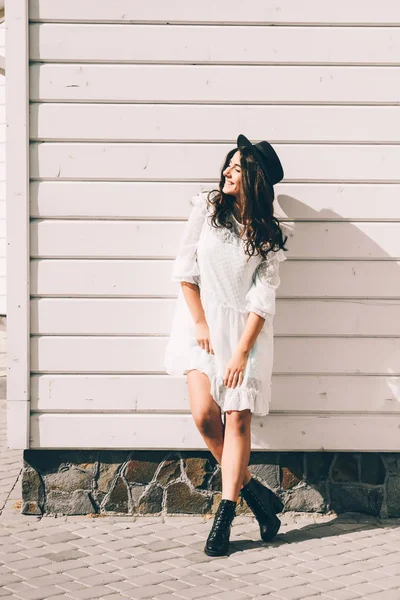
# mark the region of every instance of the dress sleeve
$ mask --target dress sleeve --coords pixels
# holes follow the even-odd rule
[[[180,244],[178,253],[173,264],[171,279],[172,282],[179,282],[183,281],[199,285],[200,274],[197,259],[197,245],[207,212],[205,197],[201,193],[189,199],[192,209],[185,227]]]
[[[279,263],[287,259],[282,250],[278,251],[268,253],[267,257],[258,264],[253,275],[252,283],[245,297],[245,309],[249,312],[254,312],[266,320],[268,314],[275,315],[275,305],[276,291],[280,284],[279,269]]]

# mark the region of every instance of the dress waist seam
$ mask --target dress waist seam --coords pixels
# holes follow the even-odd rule
[[[235,306],[226,303],[217,298],[215,295],[209,292],[205,292],[200,289],[200,296],[202,301],[204,299],[212,301],[216,306],[220,307],[227,308],[236,312],[244,313],[248,313],[248,311],[245,307]]]

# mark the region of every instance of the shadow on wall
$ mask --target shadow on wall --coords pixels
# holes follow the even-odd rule
[[[280,493],[285,502],[285,510],[324,512],[331,509],[339,513],[353,511],[384,517],[395,517],[400,515],[400,454],[384,452],[258,452],[252,452],[250,471]],[[395,224],[382,222],[349,222],[331,209],[315,210],[294,197],[283,194],[277,196],[276,215],[281,219],[300,218],[307,221],[296,221],[288,231],[284,226],[287,236],[288,258],[317,260],[324,256],[328,270],[330,261],[350,260],[354,263],[362,261],[377,261],[384,269],[388,264],[388,260],[400,254],[395,247]],[[344,376],[350,380],[350,375],[381,375],[383,381],[382,392],[386,397],[376,396],[376,407],[368,405],[368,412],[382,413],[383,404],[392,405],[394,414],[399,415],[400,378],[391,375],[399,372],[399,349],[391,345],[379,345],[379,328],[388,333],[378,317],[375,336],[370,335],[366,352],[372,351],[371,369],[348,371],[341,373],[333,372],[333,376]],[[377,298],[377,304],[383,304],[381,299],[393,297],[393,293],[387,291],[392,285],[383,290],[379,282],[372,281],[368,284],[369,294],[361,294],[356,299],[353,289],[346,292],[343,308],[351,301],[361,307],[370,298]],[[252,442],[268,447],[268,415],[252,421]],[[398,262],[390,260],[390,276],[400,283],[400,270]],[[319,410],[326,410],[324,422],[329,418],[326,413],[335,412],[334,408],[327,410],[325,396]],[[294,414],[292,418],[295,426],[290,429],[296,435],[301,433]],[[352,389],[348,386],[348,410],[352,410]],[[333,337],[332,324],[327,323],[326,338]],[[359,415],[353,413],[349,415],[353,424],[363,415],[361,411]],[[281,267],[281,276],[285,277],[286,262]],[[332,301],[330,291],[325,296],[327,302]],[[287,373],[296,372],[289,363]],[[297,415],[306,409],[299,404]],[[394,323],[392,335],[399,335]],[[385,305],[378,313],[384,318]],[[348,439],[348,447],[352,447],[352,440]],[[324,280],[329,278],[329,273],[324,274]],[[377,437],[385,434],[378,430]],[[344,414],[343,410],[337,409],[337,413]],[[358,332],[348,337],[360,336]],[[363,351],[362,338],[359,349]],[[357,277],[357,265],[353,271]],[[334,244],[333,239],[337,242],[337,251]],[[340,296],[334,299],[340,302]],[[344,345],[347,339],[343,336]]]
[[[392,258],[399,255],[400,223],[377,221],[350,222],[331,209],[316,210],[292,196],[282,194],[277,196],[276,213],[279,219],[297,219],[300,214],[302,221],[282,223],[284,231],[288,235],[287,248],[287,257],[293,260],[317,261],[322,259],[325,267],[324,282],[329,281],[330,288],[316,297],[323,302],[342,302],[343,310],[352,302],[360,309],[355,311],[352,323],[346,318],[352,328],[345,333],[335,331],[331,323],[327,323],[321,336],[328,338],[341,336],[345,345],[347,338],[359,338],[361,355],[372,350],[373,359],[367,362],[371,368],[339,371],[340,375],[380,375],[386,381],[385,399],[397,412],[400,399],[400,378],[395,375],[399,373],[400,357],[399,348],[397,344],[380,346],[379,342],[390,336],[397,338],[400,334],[400,328],[396,319],[388,326],[385,310],[388,300],[395,308],[400,306],[397,299],[400,294],[400,263]],[[359,262],[364,266],[375,265],[366,289],[364,275],[361,289],[354,288],[345,290],[343,294],[332,293],[332,280],[338,275],[332,270],[332,278],[329,277],[329,265],[335,265],[341,261],[351,262],[355,282],[357,277],[357,266],[353,264]],[[378,306],[378,311],[373,314],[376,319],[365,332],[361,311],[366,304]],[[383,398],[379,397],[376,405],[371,409],[381,412],[383,405]],[[378,281],[372,279],[378,272],[376,267],[383,272]],[[369,338],[369,345],[364,347],[360,337]],[[283,281],[288,262],[281,265]],[[312,289],[311,281],[309,288],[306,283],[303,289]],[[289,366],[287,373],[296,372]],[[313,299],[312,292],[306,298]],[[301,336],[308,338],[307,331]],[[333,368],[329,373],[337,374]],[[399,289],[399,294],[392,291]],[[309,375],[315,375],[314,371]]]

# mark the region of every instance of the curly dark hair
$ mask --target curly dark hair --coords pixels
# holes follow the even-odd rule
[[[279,220],[274,215],[273,208],[274,192],[263,171],[258,164],[254,153],[251,147],[242,147],[240,151],[240,161],[242,173],[240,203],[243,208],[241,220],[244,226],[245,248],[245,253],[251,256],[259,254],[266,259],[268,252],[275,252],[281,249],[287,251],[285,245],[288,237],[282,233]],[[215,207],[211,219],[211,226],[233,228],[229,218],[236,200],[234,196],[226,194],[222,191],[225,181],[224,172],[233,156],[239,148],[234,148],[228,152],[223,165],[218,189],[213,189],[207,193],[207,202]]]

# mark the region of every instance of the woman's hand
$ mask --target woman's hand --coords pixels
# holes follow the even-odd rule
[[[195,333],[198,344],[209,353],[214,354],[214,351],[211,344],[209,328],[207,322],[203,321],[195,324]]]
[[[249,353],[246,352],[239,349],[237,349],[234,353],[229,361],[226,366],[224,376],[224,386],[229,387],[235,388],[237,385],[240,386],[243,380],[245,368],[248,360]]]

